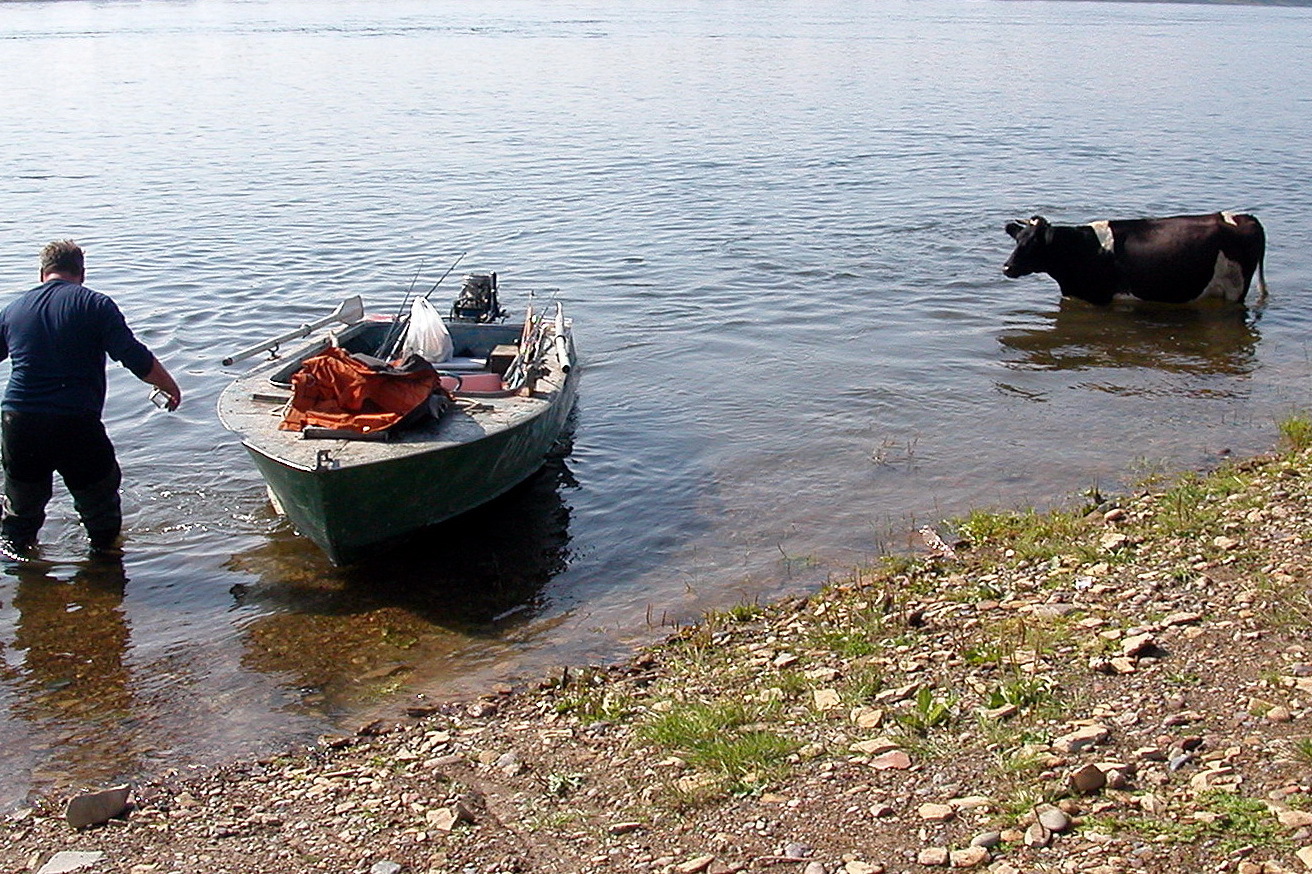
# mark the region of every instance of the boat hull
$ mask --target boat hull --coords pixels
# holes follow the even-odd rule
[[[472,442],[436,447],[427,452],[355,466],[336,468],[329,464],[311,470],[288,464],[249,445],[245,445],[281,510],[301,534],[316,543],[335,564],[351,563],[385,542],[453,518],[499,496],[539,470],[563,432],[574,403],[576,378],[571,372],[550,406],[532,418]]]

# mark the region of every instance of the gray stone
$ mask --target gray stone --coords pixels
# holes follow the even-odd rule
[[[67,874],[98,863],[104,856],[104,852],[94,851],[60,851],[53,856],[38,870],[37,874]]]
[[[125,812],[128,808],[129,786],[125,785],[94,792],[81,794],[69,800],[65,813],[66,819],[73,828],[80,829],[95,825],[103,824]]]
[[[927,847],[919,851],[917,858],[918,864],[928,867],[947,867],[950,861],[950,851],[945,847]]]
[[[1050,845],[1053,834],[1040,823],[1037,822],[1030,825],[1025,832],[1023,840],[1025,845],[1032,848],[1044,848]]]
[[[1126,657],[1139,657],[1156,649],[1156,641],[1151,634],[1144,633],[1128,637],[1122,642],[1122,655]]]
[[[970,845],[990,849],[997,847],[1001,844],[1001,833],[996,831],[989,831],[978,834],[971,839]]]
[[[643,823],[638,821],[625,821],[615,823],[609,826],[607,830],[610,835],[620,836],[632,833],[643,829]]]
[[[1074,732],[1056,739],[1053,743],[1054,749],[1059,752],[1069,754],[1079,752],[1106,741],[1110,736],[1110,730],[1107,726],[1099,724],[1083,727]]]
[[[401,865],[392,861],[380,861],[373,864],[370,869],[370,874],[398,874],[402,869]]]
[[[463,820],[455,806],[440,808],[427,812],[426,819],[428,825],[441,831],[451,831]]]
[[[1054,833],[1063,833],[1070,827],[1071,823],[1069,816],[1060,809],[1050,805],[1044,805],[1036,810],[1038,821],[1043,827]]]
[[[954,808],[950,804],[932,803],[923,803],[918,810],[919,816],[924,820],[930,822],[945,822],[954,818],[955,814]]]
[[[963,849],[950,851],[950,863],[952,868],[975,868],[985,864],[990,860],[990,853],[986,848],[974,846]]]

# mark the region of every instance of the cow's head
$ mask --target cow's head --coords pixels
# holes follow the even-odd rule
[[[1003,267],[1003,274],[1009,278],[1016,278],[1038,272],[1046,272],[1047,248],[1052,238],[1052,227],[1043,216],[1035,216],[1027,222],[1013,221],[1006,224],[1006,232],[1016,240],[1016,248]]]

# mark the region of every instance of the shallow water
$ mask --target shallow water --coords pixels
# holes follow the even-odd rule
[[[127,475],[128,551],[122,566],[88,564],[66,498],[54,504],[42,551],[53,563],[0,575],[0,803],[29,792],[278,749],[410,698],[482,690],[495,678],[540,675],[556,664],[608,660],[705,610],[808,589],[887,550],[908,548],[914,528],[975,507],[1057,502],[1145,471],[1186,469],[1272,445],[1278,418],[1306,408],[1312,245],[1307,223],[1312,24],[1306,9],[1109,3],[850,3],[344,2],[84,3],[0,3],[0,287],[17,291],[35,283],[35,253],[46,240],[71,235],[88,249],[90,285],[115,296],[142,337],[179,376],[187,396],[178,414],[154,411],[141,384],[114,368],[107,417]],[[213,414],[228,353],[322,315],[351,293],[390,313],[413,281],[425,290],[465,251],[440,300],[464,270],[498,270],[506,303],[559,297],[574,318],[584,365],[572,439],[539,477],[506,498],[356,568],[334,568],[269,511],[258,475]],[[1061,301],[1049,279],[1004,280],[1005,221],[1038,213],[1063,222],[1217,209],[1253,210],[1268,228],[1268,305],[1241,311],[1093,310]]]

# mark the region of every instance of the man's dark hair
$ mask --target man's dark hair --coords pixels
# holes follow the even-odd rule
[[[84,274],[84,255],[82,249],[71,240],[61,240],[52,242],[46,245],[41,252],[40,267],[42,277],[49,272],[56,272],[73,276],[79,276]]]

